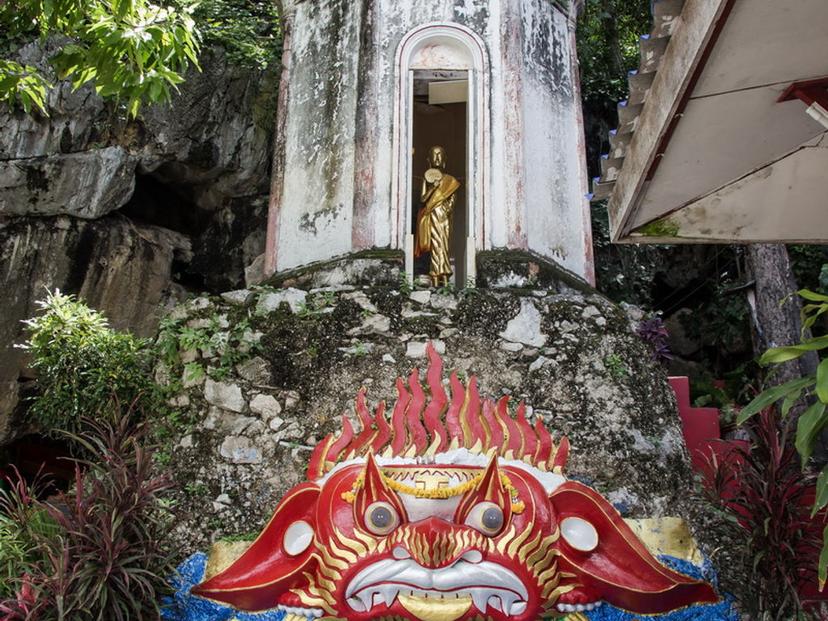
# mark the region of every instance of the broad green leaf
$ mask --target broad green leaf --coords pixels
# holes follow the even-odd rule
[[[810,290],[806,289],[802,289],[798,291],[798,295],[804,299],[811,301],[818,302],[828,302],[828,295],[820,294]]]
[[[820,362],[817,368],[815,390],[818,397],[823,403],[828,403],[828,357]]]
[[[800,391],[814,383],[813,375],[789,381],[783,384],[769,388],[758,395],[746,406],[741,411],[737,419],[737,424],[742,424],[752,416],[777,402],[779,400],[794,392]]]
[[[814,506],[812,512],[812,517],[820,510],[828,504],[828,467],[827,465],[820,473],[817,480]]]
[[[816,351],[828,347],[828,335],[816,338],[808,339],[799,344],[769,349],[761,356],[759,361],[761,365],[776,364],[795,359],[810,351]]]
[[[797,450],[802,458],[803,467],[806,465],[813,451],[815,440],[828,421],[828,414],[826,414],[826,403],[819,401],[808,407],[797,422],[796,439],[795,443]]]
[[[823,546],[819,557],[818,570],[818,583],[820,592],[825,588],[826,578],[828,575],[828,526],[826,526],[823,532]]]

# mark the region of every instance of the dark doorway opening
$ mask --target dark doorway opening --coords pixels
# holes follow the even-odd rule
[[[445,172],[457,178],[461,185],[456,194],[457,198],[451,218],[450,253],[453,275],[452,281],[455,286],[462,287],[468,279],[464,263],[468,233],[467,200],[467,125],[468,71],[428,70],[414,70],[413,75],[413,129],[411,222],[412,226],[411,233],[415,232],[418,212],[422,206],[420,196],[424,173],[428,167],[427,158],[430,147],[439,145],[444,148],[447,156]],[[420,276],[428,275],[430,260],[427,255],[414,259],[414,278],[418,281]]]

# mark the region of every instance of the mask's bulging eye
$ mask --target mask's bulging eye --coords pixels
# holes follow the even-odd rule
[[[504,525],[504,515],[502,509],[497,505],[491,502],[485,501],[475,505],[469,513],[466,519],[465,524],[475,529],[488,536],[493,536],[501,531]]]
[[[364,520],[367,529],[374,534],[379,535],[385,535],[391,532],[399,525],[400,519],[398,514],[392,505],[386,502],[378,501],[369,505],[365,511]]]

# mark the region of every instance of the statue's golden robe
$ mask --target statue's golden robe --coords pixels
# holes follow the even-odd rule
[[[423,207],[418,211],[415,245],[415,256],[418,257],[428,252],[431,256],[429,275],[433,278],[450,276],[452,272],[449,259],[450,219],[456,198],[455,194],[461,183],[451,175],[443,174],[438,186],[432,191]]]

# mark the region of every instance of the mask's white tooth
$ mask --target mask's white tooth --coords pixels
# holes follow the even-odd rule
[[[506,612],[511,610],[512,606],[519,598],[516,594],[510,591],[502,591],[498,594],[502,602],[502,611]]]
[[[487,603],[489,607],[502,612],[502,605],[500,597],[494,596],[490,596]]]
[[[351,608],[358,612],[363,612],[367,610],[367,608],[361,600],[356,597],[350,597],[347,601]]]
[[[398,588],[392,585],[381,585],[379,589],[382,599],[386,606],[390,607],[396,599]]]
[[[521,614],[526,611],[527,606],[527,602],[520,601],[512,604],[509,609],[509,615],[517,615]]]
[[[487,606],[487,602],[490,596],[490,591],[485,589],[478,589],[480,588],[472,590],[472,596],[473,602],[475,606],[481,613],[485,613]]]
[[[595,608],[595,604],[593,603],[588,603],[590,604],[586,604],[584,608],[585,608],[586,611],[591,611]]]
[[[372,607],[372,602],[373,600],[372,593],[366,589],[356,594],[356,596],[362,603],[365,611]]]

